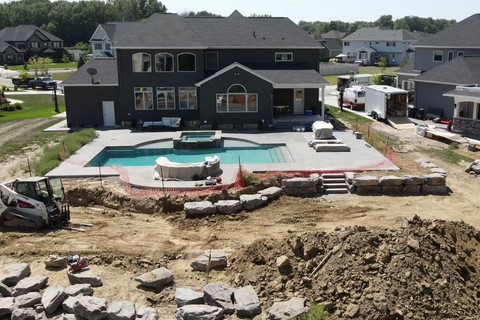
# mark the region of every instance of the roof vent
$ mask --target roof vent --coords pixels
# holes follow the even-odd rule
[[[253,33],[253,37],[256,38],[256,34],[254,30]]]

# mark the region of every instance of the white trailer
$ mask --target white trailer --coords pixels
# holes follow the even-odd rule
[[[407,129],[414,128],[415,125],[408,119],[408,91],[390,86],[380,85],[365,86],[365,112],[375,119],[383,119],[389,122],[394,128],[401,129]]]
[[[354,109],[363,109],[365,104],[365,91],[363,86],[359,86],[355,85],[345,89],[343,97],[343,106],[346,106],[353,110]]]

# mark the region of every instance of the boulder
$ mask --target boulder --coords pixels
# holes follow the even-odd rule
[[[44,261],[45,266],[48,268],[66,268],[68,265],[67,258],[63,257],[59,257],[58,255],[49,255]]]
[[[385,186],[401,186],[403,183],[403,179],[404,178],[392,175],[391,175],[387,176],[383,176],[379,178],[379,181],[380,185]]]
[[[480,166],[480,160],[478,159],[470,163],[466,166],[465,172],[468,173],[471,171],[476,171],[473,169],[474,165],[475,167],[479,167],[480,169],[479,164]],[[478,172],[474,172],[476,173]]]
[[[64,292],[64,289],[60,287],[49,287],[43,292],[41,302],[46,312],[50,314],[54,313],[57,309],[63,302],[64,301],[66,296]]]
[[[378,177],[372,176],[359,176],[354,179],[352,183],[354,186],[361,187],[373,186],[377,186],[379,185],[379,181]]]
[[[48,282],[48,277],[44,276],[30,276],[32,277],[27,277],[19,281],[12,291],[12,296],[17,296],[25,294],[29,292],[38,291],[46,286]]]
[[[448,193],[447,192],[447,188],[446,185],[437,185],[433,186],[427,185],[423,185],[422,188],[422,193],[427,194],[435,194],[439,195]]]
[[[116,301],[108,305],[107,312],[107,319],[110,320],[134,320],[136,317],[136,312],[134,303],[133,303],[129,301]]]
[[[352,172],[346,172],[344,173],[345,179],[345,180],[348,184],[352,184],[355,177],[356,173]]]
[[[282,269],[291,267],[291,264],[289,258],[285,255],[281,255],[283,256],[279,256],[276,260],[276,264],[278,269]]]
[[[70,296],[85,295],[89,295],[89,296],[93,294],[93,289],[91,284],[85,283],[81,283],[83,284],[76,284],[66,287],[64,291],[66,295]]]
[[[75,314],[86,319],[91,320],[99,320],[107,318],[107,300],[103,298],[92,297],[86,296],[82,296],[74,303],[73,310]]]
[[[316,179],[306,178],[296,177],[298,178],[282,179],[281,183],[283,187],[292,188],[304,188],[315,187],[318,182]]]
[[[446,179],[444,175],[438,174],[432,173],[434,174],[428,174],[424,176],[425,181],[425,185],[432,186],[442,186],[446,185]]]
[[[0,317],[6,316],[11,314],[15,308],[14,302],[14,298],[12,297],[2,297],[4,298],[0,298]]]
[[[408,186],[415,186],[424,184],[425,180],[424,177],[420,176],[410,175],[406,175],[402,177],[403,181],[403,185]]]
[[[77,272],[68,272],[68,278],[70,282],[70,284],[89,284],[93,287],[99,287],[103,285],[101,278],[93,273],[90,269],[84,269]]]
[[[222,308],[226,314],[233,314],[235,310],[233,305],[232,296],[233,292],[222,284],[218,283],[211,283],[204,286],[204,295],[205,303],[211,306],[214,306]]]
[[[193,290],[189,288],[177,288],[175,292],[175,301],[178,307],[181,307],[185,305],[198,304],[203,304],[204,302],[204,297],[203,292],[198,292]]]
[[[305,313],[307,309],[305,307],[305,299],[303,298],[294,297],[289,300],[280,302],[275,302],[270,309],[268,313],[268,320],[281,320],[290,319]]]
[[[301,188],[289,187],[285,187],[283,190],[286,195],[293,196],[307,196],[316,194],[319,190],[318,191],[318,186],[311,186],[313,187]]]
[[[381,188],[382,193],[389,194],[396,194],[403,193],[404,189],[404,186],[402,185],[382,185]]]
[[[259,194],[243,194],[241,195],[240,196],[240,201],[242,205],[242,207],[246,210],[254,210],[264,205],[268,200],[268,198]]]
[[[73,314],[61,314],[54,319],[57,320],[85,320],[81,317]]]
[[[236,312],[238,317],[252,317],[261,313],[261,308],[260,301],[253,287],[250,284],[249,286],[243,287],[235,290],[233,294]]]
[[[227,256],[225,251],[221,250],[212,250],[200,256],[199,256],[192,261],[190,265],[194,271],[199,271],[206,272],[208,267],[210,270],[215,269],[223,269],[227,267]]]
[[[404,192],[408,194],[419,194],[421,192],[422,186],[423,185],[406,185],[404,188]]]
[[[1,282],[0,283],[0,298],[1,296],[6,297],[10,297],[11,295],[11,289],[6,285]]]
[[[24,308],[22,309],[16,309],[12,312],[11,316],[11,320],[33,320],[37,319],[37,312],[32,308]]]
[[[434,163],[433,163],[428,160],[424,160],[420,159],[419,162],[420,166],[424,167],[425,168],[436,168],[439,166]]]
[[[265,196],[270,200],[275,199],[279,197],[283,194],[283,189],[278,187],[273,186],[259,191],[257,193],[263,196]]]
[[[159,318],[159,316],[158,311],[150,307],[142,306],[138,308],[137,313],[137,320],[158,320]]]
[[[185,305],[185,306],[178,308],[175,313],[177,320],[220,320],[224,317],[222,308],[208,305]]]
[[[18,282],[24,278],[29,276],[31,271],[30,266],[26,263],[16,263],[14,264],[8,264],[3,266],[0,270],[0,282],[10,287],[15,286]]]
[[[208,215],[215,214],[217,209],[216,208],[210,201],[201,201],[197,202],[186,202],[184,205],[184,210],[186,214],[186,217],[200,217]]]
[[[240,212],[243,208],[241,202],[238,200],[220,200],[213,205],[216,207],[216,212],[222,214],[234,214]]]
[[[377,194],[381,192],[381,186],[379,185],[375,186],[356,186],[355,191],[358,194]]]
[[[136,277],[135,276],[135,281],[139,282],[141,285],[158,289],[162,289],[173,282],[173,274],[167,268],[162,267],[149,272]]]
[[[444,169],[440,168],[436,167],[438,168],[432,168],[430,169],[430,173],[439,174],[445,177],[447,176],[447,172]]]
[[[15,297],[15,306],[18,308],[23,308],[32,307],[37,304],[41,302],[42,296],[39,292],[31,292]]]
[[[74,306],[77,301],[81,296],[67,296],[67,298],[63,301],[62,306],[62,308],[64,312],[73,314],[74,312]]]
[[[354,318],[357,314],[359,311],[359,305],[351,303],[347,306],[346,313],[346,315],[350,318]]]
[[[470,169],[469,173],[471,171],[475,173],[476,174],[480,174],[480,165],[473,165]]]

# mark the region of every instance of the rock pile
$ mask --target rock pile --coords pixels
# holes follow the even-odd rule
[[[468,165],[467,166],[465,170],[465,172],[473,175],[479,176],[480,174],[480,160],[478,159],[476,160],[475,160]]]
[[[476,319],[480,311],[480,262],[480,232],[462,222],[428,221],[414,217],[401,228],[393,230],[374,229],[368,230],[362,227],[350,227],[329,233],[309,233],[288,238],[281,242],[277,240],[258,240],[244,250],[234,253],[229,259],[229,269],[233,282],[237,285],[251,284],[267,307],[278,301],[296,298],[306,298],[309,303],[322,303],[329,311],[329,319]]]

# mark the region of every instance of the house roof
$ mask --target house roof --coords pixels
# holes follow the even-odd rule
[[[415,78],[415,81],[463,85],[480,84],[480,56],[465,56],[463,57],[458,57],[426,71]]]
[[[97,59],[92,59],[81,67],[68,78],[62,82],[62,86],[66,87],[69,86],[118,86],[117,60],[111,58],[105,59],[99,58]],[[97,70],[97,72],[93,77],[95,82],[100,82],[92,85],[92,76],[86,70],[90,68],[93,68]]]
[[[344,36],[345,38],[346,33],[344,32],[339,31],[335,30],[332,30],[326,33],[323,33],[321,36],[322,39],[342,39]]]
[[[364,27],[347,36],[342,39],[342,41],[414,41],[419,40],[419,38],[423,36],[423,33],[419,33],[411,32],[407,30],[403,29],[391,29],[380,27]]]
[[[445,96],[456,97],[460,97],[479,98],[480,100],[480,87],[476,86],[472,87],[468,87],[458,86],[453,90],[449,91],[443,94]]]
[[[134,22],[108,22],[107,24],[103,24],[101,25],[102,27],[105,31],[107,35],[112,42],[116,42],[120,40],[138,26],[139,26],[141,22],[140,21],[136,21]]]
[[[413,56],[409,58],[404,66],[396,71],[395,72],[395,73],[400,74],[406,74],[417,75],[421,73],[421,71],[419,70],[415,70],[414,67],[414,56]]]
[[[7,27],[0,30],[0,39],[4,41],[26,41],[37,31],[43,35],[47,40],[52,41],[63,41],[62,39],[44,30],[33,25],[21,25],[14,27]]]
[[[22,52],[22,51],[17,48],[18,47],[13,46],[10,44],[6,42],[2,41],[0,41],[0,52],[4,52],[10,47],[14,50],[19,53]]]
[[[433,35],[418,42],[415,46],[418,47],[448,47],[467,48],[480,47],[480,31],[480,14],[475,14]]]
[[[342,44],[340,40],[339,39],[329,38],[323,38],[319,40],[319,41],[321,45],[331,50],[342,50]]]
[[[288,18],[254,17],[244,17],[237,11],[228,17],[181,17],[176,14],[165,14],[155,13],[124,38],[116,44],[117,48],[244,48],[320,48],[320,44],[311,37]]]
[[[271,83],[274,88],[318,88],[327,85],[328,83],[318,72],[312,69],[308,70],[263,70],[259,69],[257,70],[251,69],[239,63],[236,62],[218,71],[211,76],[197,83],[196,86],[200,86],[236,67],[243,69],[251,74],[260,78],[267,82]]]

